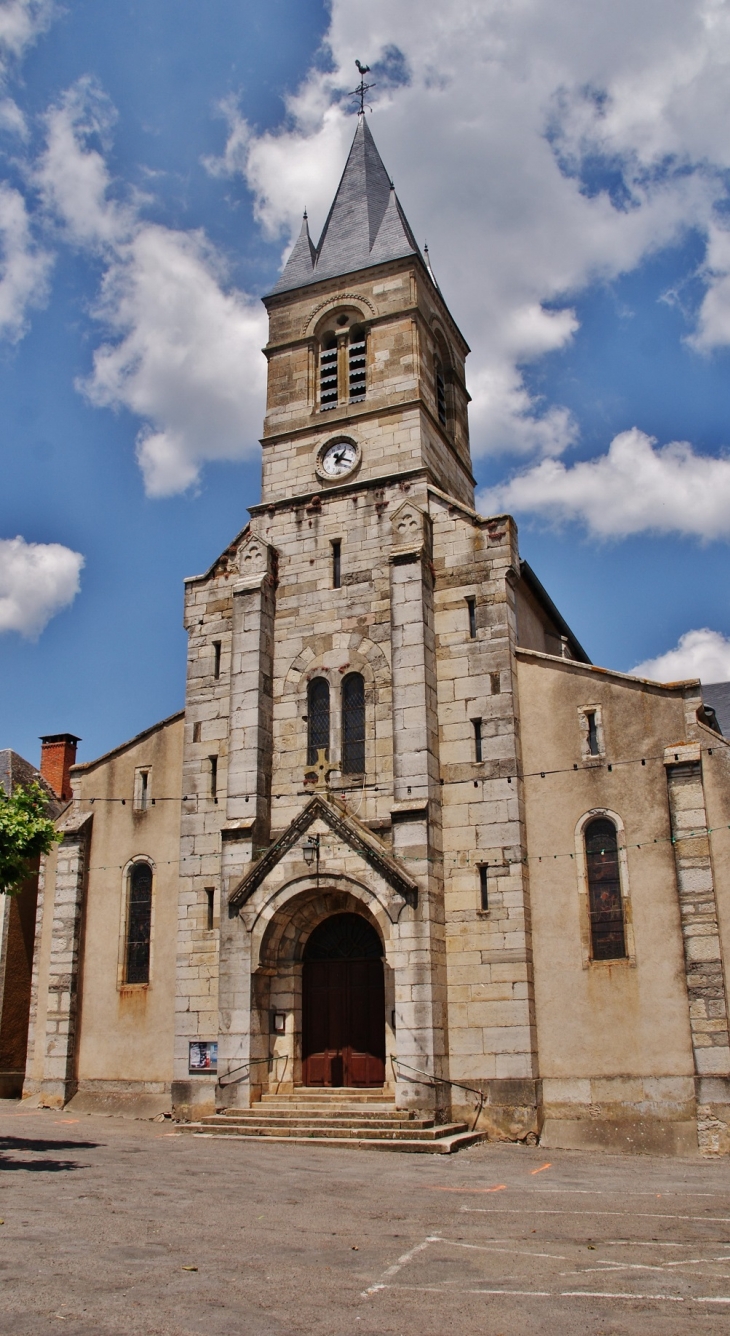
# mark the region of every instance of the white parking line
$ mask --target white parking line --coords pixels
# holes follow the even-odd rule
[[[383,1273],[384,1278],[394,1276],[418,1254],[428,1248],[431,1244],[442,1241],[440,1236],[428,1236],[425,1240],[404,1254]],[[361,1297],[368,1297],[379,1290],[386,1288],[385,1284],[381,1282],[373,1285],[361,1293]]]
[[[693,1221],[704,1223],[713,1222],[730,1223],[730,1217],[699,1217],[675,1214],[654,1212],[566,1210],[539,1208],[512,1208],[504,1207],[495,1203],[493,1207],[483,1208],[462,1206],[460,1211],[468,1213],[500,1214],[505,1213],[528,1215],[563,1215],[570,1216],[579,1215],[642,1218]]]

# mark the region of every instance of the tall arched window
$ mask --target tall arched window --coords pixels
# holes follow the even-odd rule
[[[149,982],[152,896],[153,875],[151,866],[146,862],[134,862],[128,871],[128,899],[125,982],[129,984],[145,984]]]
[[[434,363],[434,368],[437,410],[439,421],[442,425],[446,426],[447,420],[446,386],[443,365],[437,356]]]
[[[589,822],[584,831],[589,900],[592,956],[593,960],[604,960],[626,958],[624,915],[620,879],[617,830],[613,822],[601,816]]]
[[[320,408],[325,409],[335,407],[338,402],[338,352],[336,336],[333,332],[324,336],[320,353]]]
[[[349,673],[342,681],[342,773],[363,773],[365,769],[365,693],[363,677],[358,673]]]
[[[330,724],[330,691],[328,682],[323,677],[316,677],[308,685],[308,738],[307,763],[311,765],[318,763],[318,749],[324,749],[326,758],[329,759]]]
[[[348,349],[348,382],[349,400],[354,403],[366,397],[366,332],[362,326],[356,325],[350,331]]]

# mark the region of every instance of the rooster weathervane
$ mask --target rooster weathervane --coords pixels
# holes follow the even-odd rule
[[[364,115],[365,107],[365,96],[368,91],[377,85],[373,83],[369,84],[365,82],[365,75],[370,72],[370,67],[361,63],[357,58],[355,62],[361,77],[358,87],[349,94],[349,96],[359,99],[358,115]]]

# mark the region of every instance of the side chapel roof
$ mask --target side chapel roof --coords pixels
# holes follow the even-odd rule
[[[344,171],[317,247],[312,244],[305,213],[300,234],[271,295],[411,255],[421,254],[376,146],[364,115],[361,114]]]

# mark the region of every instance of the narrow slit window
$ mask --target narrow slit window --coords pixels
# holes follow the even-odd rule
[[[488,869],[487,865],[479,865],[480,904],[481,911],[485,912],[489,910],[489,897],[488,874]]]
[[[205,887],[206,903],[206,922],[208,931],[212,930],[214,925],[214,905],[215,891],[213,887]]]
[[[355,326],[350,332],[348,348],[348,393],[350,402],[357,402],[363,400],[366,395],[366,339],[365,330],[360,326]]]
[[[341,540],[332,540],[332,587],[336,589],[341,587]]]
[[[624,914],[620,880],[617,832],[614,823],[606,818],[597,818],[588,823],[584,833],[588,884],[592,958],[596,960],[622,959],[626,957]]]
[[[193,742],[196,743],[201,741],[201,721],[196,721],[193,726]]]
[[[472,719],[474,734],[475,761],[480,763],[483,759],[482,736],[482,719]]]
[[[308,709],[307,713],[308,731],[307,764],[312,765],[317,763],[319,750],[325,750],[325,759],[329,760],[330,722],[330,690],[328,682],[323,677],[316,677],[308,685]]]
[[[490,678],[491,694],[494,695],[500,694],[501,690],[501,679],[499,671],[489,673]]]
[[[213,642],[214,658],[214,679],[217,680],[220,678],[221,657],[221,642],[218,641]]]
[[[342,772],[349,774],[362,774],[365,770],[365,693],[363,676],[357,673],[350,673],[343,679],[342,688]]]
[[[469,632],[470,638],[475,639],[477,635],[476,614],[476,599],[473,597],[468,597],[466,600],[468,610]]]
[[[435,361],[435,376],[436,398],[437,410],[439,422],[445,427],[447,423],[446,398],[446,390],[444,372],[443,367],[438,357]]]
[[[588,751],[591,756],[596,756],[600,754],[597,723],[595,711],[586,712],[586,719],[588,731]]]
[[[218,755],[212,755],[209,757],[210,769],[210,796],[217,802],[218,772]]]
[[[147,862],[137,862],[132,864],[128,876],[128,903],[125,980],[129,984],[145,984],[149,983],[152,894],[152,886],[153,878],[152,869]]]
[[[323,410],[335,407],[338,402],[338,354],[337,341],[334,335],[327,336],[320,353],[320,406]]]
[[[147,769],[139,769],[135,771],[134,784],[134,810],[141,812],[146,811],[150,805],[151,789],[151,772]]]

